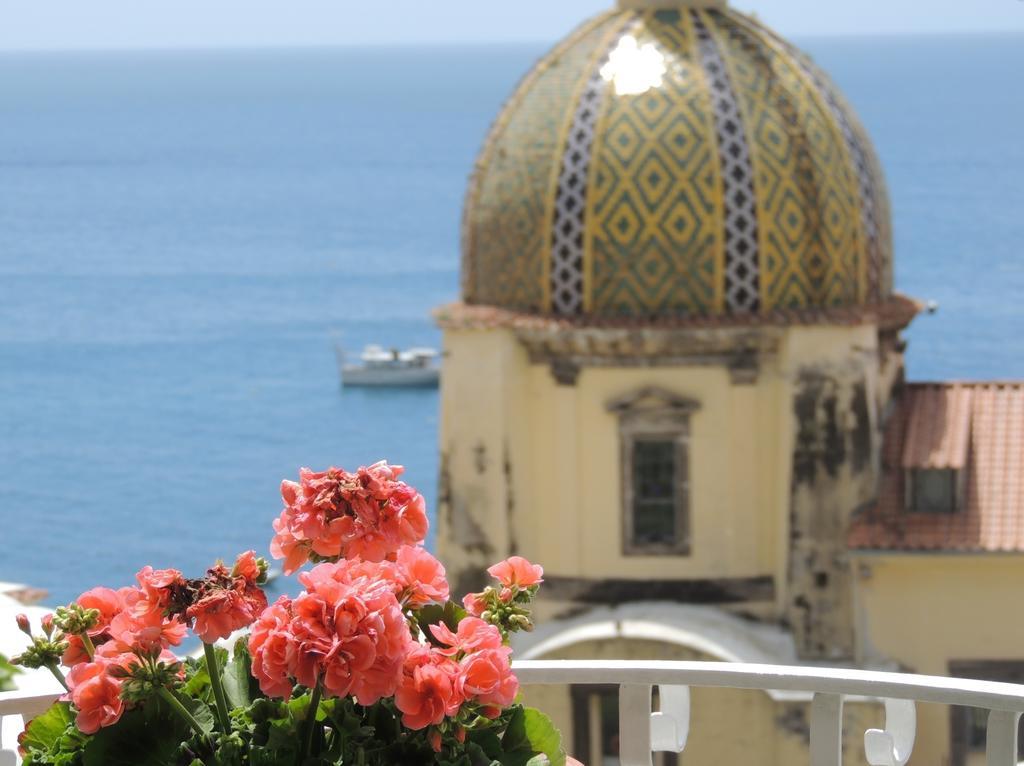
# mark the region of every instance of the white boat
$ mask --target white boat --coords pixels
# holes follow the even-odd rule
[[[377,345],[368,345],[361,354],[359,364],[347,364],[344,351],[337,347],[337,352],[342,385],[349,386],[437,387],[439,383],[440,370],[436,362],[439,353],[432,348],[385,349]]]

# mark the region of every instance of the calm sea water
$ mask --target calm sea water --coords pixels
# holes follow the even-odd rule
[[[409,466],[408,479],[435,501],[437,392],[339,391],[331,333],[353,350],[370,341],[399,346],[440,343],[428,311],[457,296],[459,215],[465,180],[486,128],[515,82],[545,46],[482,48],[0,55],[0,578],[48,588],[57,603],[94,584],[121,585],[144,563],[196,571],[247,548],[266,551],[280,478],[295,476],[299,465],[352,467],[384,457]],[[866,121],[887,167],[895,207],[899,288],[942,305],[938,315],[920,318],[910,333],[910,372],[914,378],[1024,378],[1024,251],[1024,94],[1013,75],[1024,71],[1024,38],[996,37],[804,42],[834,75]]]

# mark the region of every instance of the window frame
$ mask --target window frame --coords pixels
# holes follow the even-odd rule
[[[998,660],[950,660],[947,665],[950,677],[1013,683],[1024,683],[1024,660],[996,659]],[[950,706],[950,762],[952,766],[965,766],[971,756],[985,751],[984,743],[972,741],[973,725],[971,708],[960,706]],[[1018,724],[1018,758],[1024,756],[1024,725]]]
[[[951,468],[911,468],[906,470],[906,505],[908,512],[940,517],[953,515],[961,511],[963,490],[962,481],[962,471]],[[918,483],[922,473],[946,474],[945,478],[948,482],[950,505],[948,509],[939,510],[932,508],[924,507],[920,501]]]
[[[619,417],[619,450],[621,493],[621,551],[623,556],[685,556],[691,554],[691,479],[690,462],[691,416],[700,408],[697,402],[661,389],[647,388],[609,403],[608,410]],[[636,444],[643,441],[672,441],[675,446],[675,540],[666,544],[636,542],[635,535],[634,457]]]

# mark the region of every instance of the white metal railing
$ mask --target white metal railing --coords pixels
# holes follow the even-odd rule
[[[620,766],[652,766],[652,752],[684,752],[689,730],[690,686],[808,693],[812,696],[810,722],[810,766],[841,766],[842,714],[844,697],[876,698],[885,701],[886,729],[869,729],[865,734],[865,751],[869,766],[904,766],[910,758],[916,735],[916,701],[988,709],[987,766],[1017,766],[1018,724],[1024,709],[1024,686],[1020,685],[940,677],[843,669],[711,662],[591,661],[542,661],[515,662],[515,671],[523,685],[615,685],[619,686]],[[18,766],[16,736],[24,721],[44,711],[56,698],[55,694],[0,693],[0,766]],[[660,711],[652,711],[652,688],[659,688]]]
[[[17,737],[24,726],[24,722],[46,711],[59,695],[52,693],[47,694],[18,692],[0,692],[0,766],[17,766],[21,761],[17,753]]]
[[[689,687],[711,687],[808,693],[812,695],[810,722],[810,766],[841,766],[842,714],[844,697],[876,698],[885,701],[886,729],[869,729],[865,734],[865,752],[869,766],[904,766],[910,758],[916,735],[916,701],[988,709],[987,766],[1017,766],[1017,736],[1019,720],[1024,709],[1024,686],[962,679],[843,669],[727,663],[632,661],[523,661],[515,664],[516,673],[523,685],[556,684],[595,684],[619,686],[620,766],[652,766],[652,752],[684,752],[689,729]],[[661,711],[652,712],[652,689],[658,686]]]

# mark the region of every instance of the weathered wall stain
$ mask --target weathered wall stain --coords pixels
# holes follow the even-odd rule
[[[517,532],[517,522],[515,514],[516,508],[516,500],[513,481],[513,473],[509,447],[507,442],[504,447],[503,458],[503,464],[506,492],[506,514],[508,521],[509,536],[508,551],[509,556],[517,555],[519,551]]]
[[[846,531],[851,514],[876,494],[877,470],[873,456],[878,403],[871,399],[864,366],[847,362],[800,369],[794,382],[793,409],[795,432],[790,514],[789,608],[788,617],[801,655],[809,659],[836,659],[852,657],[854,649],[849,559],[845,547]]]
[[[852,393],[851,410],[855,424],[851,434],[851,440],[853,467],[854,471],[859,473],[869,468],[873,460],[873,444],[869,397],[867,386],[863,380],[854,385]]]

